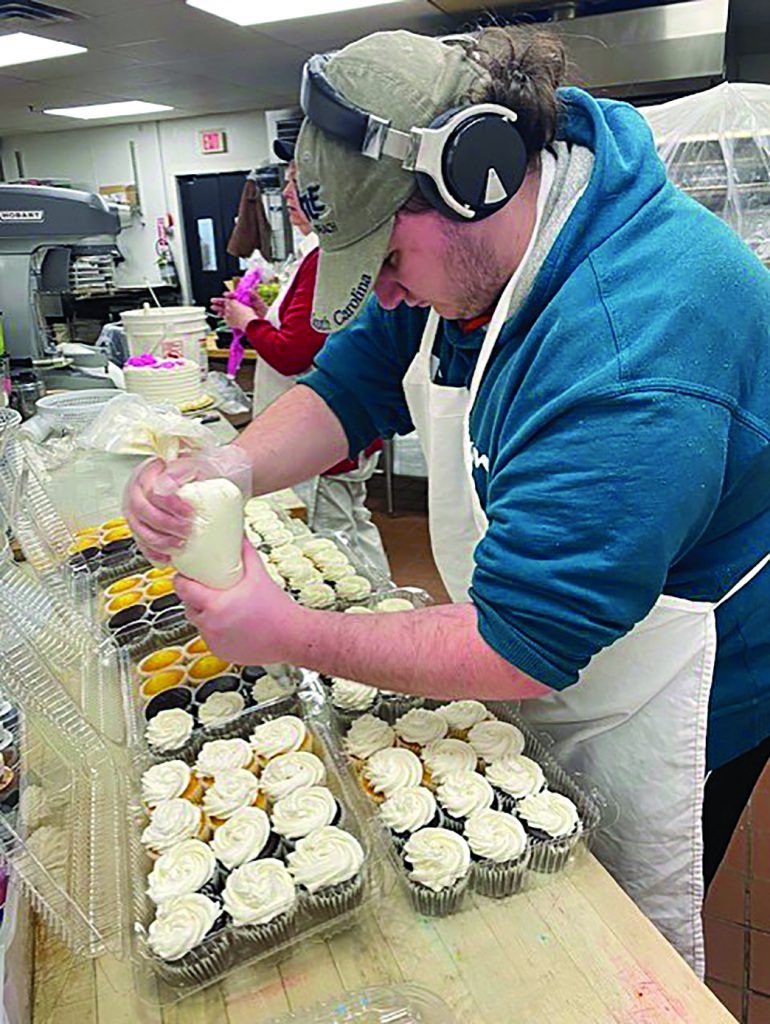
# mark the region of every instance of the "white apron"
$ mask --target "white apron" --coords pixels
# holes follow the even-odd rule
[[[581,674],[578,682],[563,692],[523,702],[523,715],[533,726],[554,736],[556,757],[571,771],[584,772],[617,808],[617,820],[603,828],[596,844],[597,855],[627,892],[702,978],[705,968],[701,914],[704,887],[702,869],[702,809],[706,770],[706,737],[709,701],[716,654],[715,609],[750,581],[769,561],[767,556],[716,604],[661,596],[647,617],[625,636],[597,654]],[[430,360],[439,318],[431,311],[418,353],[404,377],[404,394],[428,464],[430,536],[434,558],[452,600],[467,601],[473,566],[473,551],[488,525],[471,476],[472,459],[468,417],[510,304],[517,271],[498,303],[478,359],[470,390],[433,384]]]

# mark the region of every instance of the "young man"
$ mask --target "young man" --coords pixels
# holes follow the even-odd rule
[[[292,661],[329,673],[429,696],[521,699],[529,721],[555,735],[559,757],[610,793],[619,813],[598,846],[602,860],[699,972],[703,970],[701,853],[710,878],[767,755],[770,726],[770,570],[763,571],[770,548],[770,277],[728,227],[670,185],[642,116],[625,104],[596,101],[578,89],[558,89],[567,63],[559,42],[532,29],[492,29],[451,45],[405,33],[380,33],[350,45],[321,67],[311,63],[303,96],[307,117],[296,149],[300,184],[322,244],[313,323],[345,327],[329,340],[312,373],[257,421],[239,442],[259,492],[288,482],[382,434],[418,429],[429,466],[433,552],[455,605],[399,615],[354,617],[303,611],[271,586],[253,558],[243,584],[222,595],[181,579],[177,588],[214,649],[235,660]],[[163,466],[150,466],[131,494],[132,524],[146,549],[167,553],[185,532],[185,510],[177,500],[166,505],[153,492]],[[461,130],[442,142],[442,121],[460,107]],[[729,814],[717,795],[725,780],[733,793]],[[264,452],[287,453],[278,473]]]

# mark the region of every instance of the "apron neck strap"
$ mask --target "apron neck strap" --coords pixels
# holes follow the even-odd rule
[[[713,605],[714,611],[734,596],[754,579],[765,567],[770,561],[770,553],[768,553],[748,572],[720,599]]]

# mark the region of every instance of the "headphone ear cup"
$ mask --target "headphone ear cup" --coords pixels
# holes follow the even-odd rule
[[[434,179],[428,174],[424,172],[415,172],[416,183],[422,196],[429,205],[446,218],[454,221],[463,222],[467,220],[445,203],[440,193],[437,185]]]
[[[520,188],[526,174],[527,164],[527,151],[520,134],[512,122],[497,114],[482,114],[461,123],[448,139],[442,155],[442,168],[447,189],[459,201],[474,211],[474,220],[481,220],[505,206]]]

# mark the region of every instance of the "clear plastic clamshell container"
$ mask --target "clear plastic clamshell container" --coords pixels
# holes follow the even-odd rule
[[[457,1018],[443,1000],[434,993],[421,986],[409,984],[384,987],[374,987],[343,994],[337,998],[314,1006],[306,1010],[292,1013],[273,1020],[268,1024],[459,1024]]]

